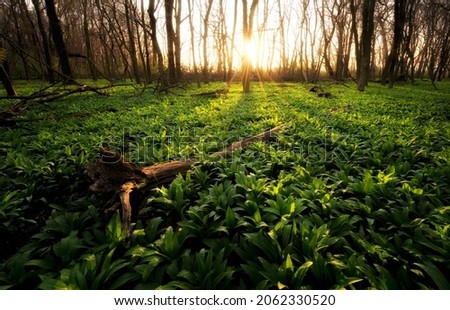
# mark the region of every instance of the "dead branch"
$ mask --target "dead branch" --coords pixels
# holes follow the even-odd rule
[[[178,175],[185,175],[196,161],[190,159],[182,161],[172,161],[164,163],[160,163],[145,167],[141,167],[126,160],[121,153],[109,149],[105,147],[100,147],[100,158],[95,162],[86,165],[86,173],[94,183],[90,186],[90,190],[94,192],[114,192],[119,194],[122,211],[122,224],[124,229],[131,235],[131,215],[132,207],[130,201],[130,195],[133,191],[136,192],[152,189],[169,183],[175,179]],[[278,126],[257,135],[242,140],[234,143],[218,152],[213,153],[212,156],[227,157],[237,150],[249,147],[253,143],[259,141],[270,141],[274,140],[277,134],[282,130],[283,126]]]
[[[213,98],[217,98],[223,95],[224,95],[228,94],[229,90],[225,88],[226,89],[220,89],[213,91],[209,92],[205,92],[196,94],[192,94],[191,97],[195,98],[198,97]]]
[[[75,112],[58,115],[47,113],[45,117],[18,118],[10,119],[4,119],[0,118],[0,127],[14,127],[20,124],[25,123],[31,123],[52,120],[61,120],[73,118],[79,118],[88,117],[93,115],[97,115],[103,113],[115,113],[119,111],[115,108],[111,107],[109,108],[103,109],[87,112]]]
[[[117,85],[111,85],[97,88],[92,86],[80,84],[78,87],[71,89],[64,89],[60,90],[59,88],[53,91],[49,92],[45,92],[45,90],[52,86],[55,86],[60,83],[58,82],[42,90],[40,90],[28,96],[22,96],[21,101],[14,104],[0,112],[0,118],[3,123],[9,123],[12,121],[16,121],[12,118],[18,115],[27,110],[33,106],[45,103],[49,103],[66,97],[75,94],[79,93],[92,92],[97,94],[101,96],[108,96],[108,94],[102,91],[102,90],[114,87]],[[117,86],[125,86],[122,84],[118,84]],[[7,98],[10,99],[14,99],[18,97]]]

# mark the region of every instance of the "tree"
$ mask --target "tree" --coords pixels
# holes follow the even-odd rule
[[[192,63],[195,76],[196,74],[197,76],[198,71],[197,67],[195,50],[196,50],[195,42],[194,38],[194,34],[193,13],[193,1],[195,0],[188,0],[188,12],[189,10],[188,16],[190,31],[190,37],[191,51]]]
[[[89,66],[90,77],[91,76],[93,80],[97,80],[97,74],[96,69],[93,63],[93,54],[91,41],[90,37],[89,20],[88,11],[89,5],[88,0],[83,0],[82,4],[83,8],[83,27],[84,37],[86,48],[86,55]],[[33,0],[34,2],[38,2],[37,0]]]
[[[144,64],[145,70],[144,69],[145,77],[147,82],[150,80],[151,76],[150,52],[149,47],[149,28],[146,22],[145,13],[146,11],[144,5],[145,0],[141,0],[141,8],[140,6],[141,14],[141,19],[140,21],[142,24],[144,40],[144,50],[143,52],[144,54],[142,58]]]
[[[135,33],[132,20],[131,12],[132,8],[132,3],[131,5],[130,0],[125,0],[124,6],[125,8],[125,14],[127,29],[128,31],[129,51],[131,59],[133,75],[137,83],[140,83],[140,77],[138,65],[137,54],[135,40]]]
[[[174,44],[175,65],[177,80],[181,80],[180,79],[182,75],[181,60],[181,25],[182,21],[181,17],[182,9],[182,0],[177,0],[176,5],[174,8],[175,16],[175,23]]]
[[[234,3],[233,25],[232,30],[231,41],[229,45],[229,49],[228,54],[229,54],[228,61],[228,66],[227,81],[230,82],[232,78],[233,74],[233,54],[235,44],[236,30],[237,22],[238,4],[238,0],[235,0]]]
[[[149,2],[149,6],[147,11],[150,19],[150,29],[151,27],[150,38],[152,43],[153,57],[153,65],[157,65],[160,76],[163,76],[164,72],[163,56],[159,44],[157,37],[157,20],[155,16],[156,7],[155,4],[155,0],[150,0]]]
[[[317,10],[317,12],[320,17],[321,24],[322,30],[322,34],[324,43],[323,54],[324,60],[324,64],[330,78],[335,78],[335,72],[332,66],[330,57],[331,51],[331,41],[335,32],[336,27],[336,23],[331,23],[331,29],[327,28],[325,20],[325,7],[326,9],[325,3],[329,2],[322,2],[321,10]],[[333,11],[336,4],[336,1],[333,2],[333,8],[330,10]]]
[[[250,42],[252,38],[253,28],[253,21],[258,1],[259,0],[253,0],[250,8],[250,12],[248,14],[248,5],[247,0],[242,0],[243,8],[243,43],[244,41],[243,51],[248,51],[247,46]],[[244,52],[242,63],[242,79],[243,91],[246,93],[250,92],[250,86],[251,66],[251,62],[250,57],[253,55],[248,55],[248,53]]]
[[[47,14],[52,35],[55,46],[59,57],[60,66],[65,79],[68,79],[65,81],[69,83],[73,82],[72,72],[62,32],[59,20],[56,12],[54,0],[45,0]]]
[[[52,61],[49,44],[49,39],[47,35],[42,17],[41,11],[40,2],[39,0],[32,0],[33,6],[34,6],[36,15],[39,32],[41,36],[43,50],[44,52],[45,63],[47,68],[47,79],[50,83],[54,81],[54,76],[52,68]]]
[[[8,95],[9,96],[16,96],[17,94],[14,87],[12,82],[5,68],[7,66],[6,63],[6,49],[2,47],[0,47],[0,78],[3,84]]]
[[[202,36],[203,44],[203,66],[202,70],[203,76],[205,82],[208,82],[209,78],[209,73],[208,52],[208,44],[207,46],[208,39],[209,21],[209,17],[211,12],[213,0],[208,0],[207,4],[206,5],[206,12],[204,17],[203,18],[203,32]]]
[[[175,64],[175,41],[176,41],[174,28],[173,25],[173,20],[174,0],[165,0],[164,4],[165,8],[166,26],[167,37],[168,55],[168,66],[169,84],[176,84],[178,80],[177,75]]]
[[[406,11],[407,7],[407,0],[395,0],[394,5],[394,34],[392,43],[392,47],[385,65],[382,76],[382,84],[385,84],[387,77],[389,81],[389,88],[392,88],[396,78],[394,73],[397,65],[399,61],[400,48],[403,40],[404,35],[404,31],[405,21],[407,13]]]
[[[368,81],[370,71],[370,67],[372,47],[372,43],[374,31],[374,13],[376,0],[363,0],[362,7],[362,30],[360,42],[360,59],[359,63],[360,67],[358,81],[358,90],[364,91]]]
[[[358,26],[357,13],[359,9],[360,3],[354,2],[357,0],[350,0],[351,23],[351,31],[354,42],[355,57],[356,67],[356,79],[358,79],[360,75],[361,65],[361,58],[360,43],[358,30]]]

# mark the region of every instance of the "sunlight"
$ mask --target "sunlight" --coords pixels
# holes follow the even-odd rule
[[[251,62],[252,66],[254,66],[258,63],[257,62],[259,55],[259,47],[254,40],[250,40],[245,43],[244,50],[244,57],[248,58]]]
[[[249,57],[250,58],[255,57],[256,54],[257,56],[258,51],[258,47],[256,43],[252,40],[250,40],[245,44],[245,48],[244,53],[245,51],[245,56]]]

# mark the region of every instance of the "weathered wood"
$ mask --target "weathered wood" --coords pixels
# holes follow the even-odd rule
[[[119,193],[120,201],[122,208],[122,224],[124,230],[131,234],[131,217],[132,207],[130,201],[130,195],[133,191],[146,190],[158,187],[169,183],[175,179],[178,175],[185,175],[196,161],[189,159],[182,161],[173,161],[160,163],[145,167],[141,167],[126,160],[120,152],[113,151],[106,147],[100,147],[100,158],[95,162],[86,165],[86,174],[95,182],[90,186],[90,190],[94,192],[114,192]],[[242,140],[234,143],[218,152],[212,154],[212,156],[225,157],[230,155],[238,149],[245,148],[257,141],[272,141],[284,126],[278,126],[257,135]]]
[[[213,91],[209,92],[205,92],[196,94],[192,94],[191,97],[194,98],[202,97],[207,98],[217,98],[223,95],[227,95],[229,91],[226,87],[225,89],[220,89]]]
[[[2,82],[5,88],[8,95],[9,96],[15,98],[13,97],[17,95],[17,93],[9,76],[3,65],[0,62],[0,79]]]
[[[274,140],[279,132],[283,127],[282,125],[278,126],[263,132],[259,134],[234,143],[220,151],[213,154],[211,155],[215,156],[226,157],[230,155],[230,154],[238,149],[247,147],[251,144],[257,141],[270,141]]]
[[[187,160],[183,161],[172,161],[170,162],[157,164],[150,166],[142,168],[142,172],[146,175],[148,185],[156,187],[166,184],[172,181],[178,174],[185,175],[194,163],[192,160]]]
[[[130,195],[132,191],[136,188],[136,183],[132,182],[127,182],[121,186],[121,190],[119,195],[122,207],[122,226],[125,231],[129,234],[130,234],[131,230],[131,221],[132,207],[130,201]]]

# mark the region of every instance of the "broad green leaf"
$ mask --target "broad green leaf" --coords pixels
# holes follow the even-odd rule
[[[413,264],[423,269],[432,279],[440,290],[449,290],[450,288],[450,283],[449,283],[444,275],[432,262],[428,261],[423,261],[423,263],[415,263]]]

